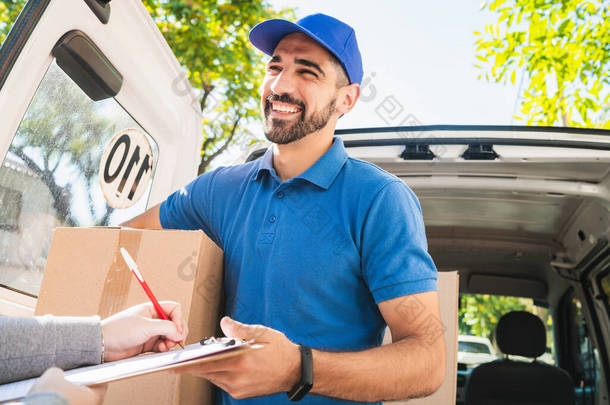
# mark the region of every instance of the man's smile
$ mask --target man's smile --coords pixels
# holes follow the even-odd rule
[[[287,119],[299,117],[304,112],[305,108],[304,103],[287,95],[280,95],[271,94],[266,97],[265,110],[265,115],[271,118]]]
[[[302,108],[298,106],[292,104],[279,102],[271,102],[272,110],[275,111],[287,113],[297,113],[302,111]]]
[[[268,117],[275,119],[287,119],[298,118],[303,112],[303,108],[297,105],[289,103],[276,101],[268,101]]]

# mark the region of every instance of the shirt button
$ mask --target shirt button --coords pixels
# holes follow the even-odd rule
[[[269,222],[274,223],[276,220],[277,219],[275,215],[273,215],[269,217]]]
[[[280,191],[278,192],[277,192],[276,196],[280,199],[284,197],[284,192]]]

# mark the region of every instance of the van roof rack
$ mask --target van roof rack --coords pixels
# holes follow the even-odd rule
[[[393,137],[378,137],[359,139],[344,138],[345,147],[359,147],[409,145],[469,145],[473,156],[481,158],[483,153],[489,159],[493,154],[493,146],[498,145],[530,146],[537,147],[556,147],[601,150],[610,150],[610,130],[593,128],[533,126],[475,125],[424,125],[416,126],[375,127],[367,128],[339,129],[335,131],[335,135],[341,135],[395,134]],[[589,138],[577,139],[581,136],[590,136],[593,135],[603,135],[609,138],[599,137],[593,141]],[[441,132],[443,136],[432,136],[432,132]],[[465,133],[466,136],[450,136],[456,133]],[[416,147],[410,151],[417,151]],[[506,136],[508,132],[512,136]],[[475,145],[485,145],[484,147]]]

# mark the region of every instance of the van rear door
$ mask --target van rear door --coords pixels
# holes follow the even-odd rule
[[[196,176],[201,133],[201,119],[196,97],[181,67],[141,1],[63,0],[31,0],[25,6],[0,49],[0,151],[2,162],[0,169],[0,314],[27,315],[32,313],[42,276],[53,229],[58,226],[116,225],[164,199],[169,193]]]

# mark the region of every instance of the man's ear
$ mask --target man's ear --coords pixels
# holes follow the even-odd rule
[[[354,106],[360,95],[360,85],[356,83],[352,83],[339,89],[339,94],[337,98],[336,111],[340,116],[350,111]]]

